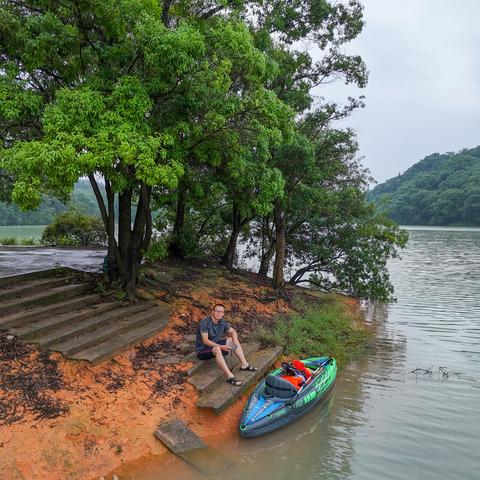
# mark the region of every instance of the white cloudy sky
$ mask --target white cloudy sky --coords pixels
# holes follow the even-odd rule
[[[344,49],[347,53],[360,54],[364,60],[370,73],[368,86],[362,90],[337,85],[325,87],[321,93],[324,97],[338,100],[348,94],[365,94],[367,106],[344,122],[357,131],[360,144],[360,154],[364,156],[364,163],[377,181],[381,182],[402,172],[425,156],[435,152],[442,153],[480,145],[480,0],[363,0],[366,25],[361,35]]]

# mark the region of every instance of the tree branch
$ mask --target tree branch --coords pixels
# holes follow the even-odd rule
[[[109,226],[109,217],[106,209],[105,204],[96,180],[93,174],[89,174],[88,177],[96,198],[100,211],[105,228],[108,233]]]

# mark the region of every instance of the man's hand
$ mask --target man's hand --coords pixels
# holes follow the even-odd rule
[[[219,345],[222,351],[228,352],[232,349],[229,346],[225,345]]]

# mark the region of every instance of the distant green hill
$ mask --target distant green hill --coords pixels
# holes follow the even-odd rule
[[[402,174],[376,186],[368,195],[370,199],[381,208],[396,222],[403,225],[430,225],[447,226],[451,225],[480,226],[480,146],[472,149],[465,149],[456,153],[450,152],[441,155],[436,153],[426,157],[411,167]]]
[[[47,225],[51,223],[56,214],[65,211],[69,208],[75,206],[83,213],[89,215],[100,216],[96,199],[88,181],[80,180],[76,185],[69,202],[65,205],[57,199],[49,197],[44,198],[39,208],[35,210],[22,213],[16,205],[0,202],[0,226],[11,225]]]

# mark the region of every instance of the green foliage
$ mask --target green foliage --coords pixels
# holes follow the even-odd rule
[[[166,242],[159,239],[151,242],[148,249],[145,253],[145,258],[152,262],[160,260],[168,256],[168,248]]]
[[[11,183],[6,190],[13,201],[26,210],[38,207],[47,194],[67,201],[78,179],[87,175],[92,183],[105,183],[105,200],[98,198],[104,223],[108,226],[111,275],[119,274],[131,297],[143,253],[149,250],[152,205],[156,207],[163,238],[172,238],[180,251],[198,255],[217,251],[242,228],[248,234],[250,219],[271,213],[273,204],[282,206],[286,213],[314,170],[316,148],[312,139],[293,122],[314,115],[315,123],[324,127],[346,116],[362,103],[353,101],[344,108],[326,102],[308,115],[313,99],[311,89],[336,78],[363,87],[368,76],[362,58],[343,54],[340,46],[356,37],[363,28],[362,5],[356,0],[231,1],[155,2],[140,0],[115,0],[71,2],[5,0],[0,7],[0,55],[4,64],[0,73],[0,172],[7,172]],[[335,156],[348,143],[343,132],[329,135],[328,154]],[[314,61],[306,49],[298,52],[303,40],[313,41],[321,50],[320,60]],[[84,242],[60,230],[55,237],[57,242]],[[155,256],[163,254],[163,247],[156,245],[149,254]],[[118,239],[112,232],[118,223]],[[329,172],[328,160],[321,165]],[[316,187],[313,182],[308,187],[312,192]]]
[[[14,237],[2,237],[4,238],[0,238],[0,244],[3,245],[17,245],[17,239]]]
[[[39,242],[34,238],[27,238],[25,239],[20,239],[20,244],[23,245],[28,246],[32,246],[39,245]]]
[[[320,356],[327,355],[335,357],[340,367],[345,365],[350,361],[358,357],[365,350],[372,338],[372,333],[363,326],[352,322],[351,314],[341,299],[334,296],[326,297],[318,306],[307,308],[304,312],[277,317],[273,329],[260,328],[255,337],[265,345],[280,345],[284,347],[284,353],[289,356],[304,358],[316,355]]]
[[[480,146],[472,149],[465,149],[456,153],[434,154],[426,157],[411,167],[405,173],[376,186],[369,194],[369,199],[385,212],[391,218],[402,225],[437,225],[446,226],[451,225],[480,226]]]
[[[60,214],[56,216],[52,224],[46,227],[42,235],[41,242],[47,245],[92,247],[105,246],[107,242],[107,238],[103,223],[100,218],[85,215],[75,210],[71,210]]]
[[[125,301],[127,300],[127,296],[125,291],[120,290],[116,290],[114,294],[116,299],[116,300],[121,301]]]

